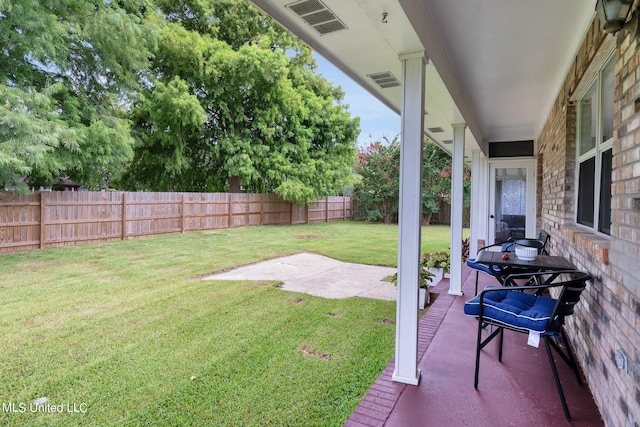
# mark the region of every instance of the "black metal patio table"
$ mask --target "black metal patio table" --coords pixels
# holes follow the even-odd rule
[[[568,260],[561,256],[539,255],[533,260],[524,260],[517,257],[515,253],[507,253],[481,250],[474,262],[487,265],[493,276],[502,284],[504,284],[506,277],[511,274],[539,272],[549,272],[549,276],[544,283],[550,282],[558,276],[562,271],[575,270],[575,266]]]

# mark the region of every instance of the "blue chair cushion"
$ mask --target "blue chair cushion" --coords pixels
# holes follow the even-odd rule
[[[510,325],[514,327],[533,331],[542,332],[546,330],[550,317],[557,300],[547,297],[537,296],[517,291],[507,290],[486,292],[483,300],[484,306],[483,317],[506,325]],[[468,315],[475,316],[479,316],[480,298],[480,294],[475,297],[467,301],[464,305],[464,313]]]
[[[506,242],[501,245],[501,251],[504,252],[515,252],[515,242]]]
[[[475,262],[475,258],[474,258],[467,259],[466,264],[469,267],[483,272],[487,274],[493,275],[493,274],[490,269],[490,267],[484,264],[477,263]],[[496,266],[494,270],[494,272],[499,272],[499,270],[497,266]]]

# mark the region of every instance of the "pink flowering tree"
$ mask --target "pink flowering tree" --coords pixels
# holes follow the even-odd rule
[[[399,191],[399,142],[396,136],[391,142],[385,138],[385,143],[378,141],[372,143],[366,148],[357,152],[357,161],[355,167],[355,171],[360,178],[354,188],[354,202],[361,218],[371,222],[379,222],[390,223],[397,222]]]
[[[390,223],[397,222],[398,207],[400,143],[397,136],[391,141],[385,138],[385,142],[376,141],[358,153],[355,170],[360,179],[354,188],[354,203],[360,218],[368,221]],[[429,224],[432,215],[438,212],[441,202],[450,202],[451,180],[451,156],[431,141],[426,140],[423,145],[423,173],[422,198],[423,224]],[[469,204],[470,174],[466,170],[465,175],[465,206]]]

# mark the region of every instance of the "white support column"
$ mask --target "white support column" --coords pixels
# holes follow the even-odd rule
[[[470,237],[470,257],[475,258],[479,249],[478,240],[482,240],[487,244],[489,210],[488,205],[489,198],[488,193],[489,188],[488,179],[488,160],[479,149],[472,152],[472,168],[471,172],[472,176],[471,188]]]
[[[465,134],[466,124],[453,124],[452,178],[451,201],[451,256],[450,283],[449,294],[456,295],[463,295],[462,288],[462,265],[461,261],[462,245],[463,218],[464,204],[464,166]]]
[[[420,372],[417,366],[418,326],[418,299],[421,240],[422,200],[421,192],[422,176],[422,150],[424,118],[425,68],[427,59],[423,51],[399,56],[402,63],[402,101],[401,124],[400,174],[398,276],[396,327],[396,346],[395,369],[392,377],[394,381],[415,385],[419,384]]]

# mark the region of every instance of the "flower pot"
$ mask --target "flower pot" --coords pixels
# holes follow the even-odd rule
[[[430,303],[429,298],[430,300],[430,296],[428,290],[424,288],[419,288],[419,309],[424,309],[426,305]]]
[[[444,270],[441,268],[427,268],[427,270],[433,274],[432,280],[429,284],[431,285],[429,286],[434,286],[438,284],[442,279],[444,274]]]

